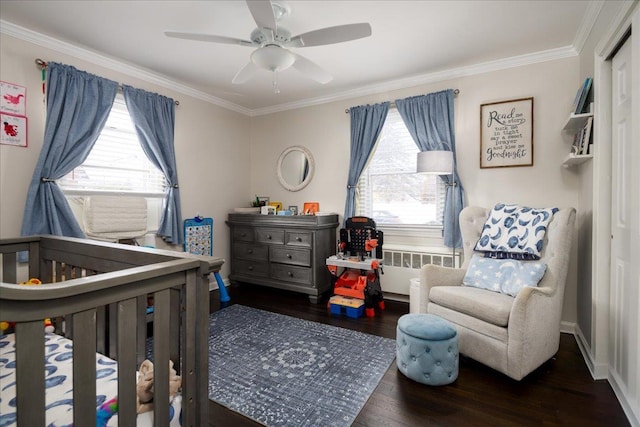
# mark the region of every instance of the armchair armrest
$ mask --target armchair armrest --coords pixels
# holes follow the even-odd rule
[[[429,293],[432,287],[437,286],[460,286],[466,272],[466,269],[446,267],[428,264],[421,267],[420,278],[420,305],[419,312],[426,313],[427,306],[429,302]]]
[[[511,310],[508,327],[509,331],[509,359],[521,361],[518,365],[510,366],[510,370],[520,370],[520,372],[512,372],[513,378],[522,377],[548,359],[549,355],[557,351],[559,344],[562,296],[557,290],[550,287],[525,287],[520,291],[515,299]]]

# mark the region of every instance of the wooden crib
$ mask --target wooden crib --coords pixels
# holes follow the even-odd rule
[[[0,275],[0,319],[15,322],[16,400],[17,426],[45,426],[44,318],[53,318],[57,333],[73,340],[73,420],[74,425],[96,425],[96,351],[117,361],[117,376],[118,422],[122,425],[136,425],[136,369],[146,357],[145,347],[151,331],[154,366],[154,426],[168,425],[169,401],[169,359],[182,379],[182,426],[208,426],[208,353],[207,349],[209,304],[208,275],[219,270],[224,261],[218,258],[80,239],[46,236],[0,239],[1,270]],[[20,286],[15,284],[30,278],[38,278],[44,283],[40,286]],[[28,264],[18,262],[21,252],[28,252]],[[147,314],[148,297],[153,297],[153,314]],[[4,399],[13,397],[0,395]]]

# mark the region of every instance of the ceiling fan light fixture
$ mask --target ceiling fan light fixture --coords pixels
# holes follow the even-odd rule
[[[295,61],[295,57],[287,50],[275,45],[269,45],[258,49],[251,54],[251,60],[260,67],[272,71],[282,71],[292,66]]]

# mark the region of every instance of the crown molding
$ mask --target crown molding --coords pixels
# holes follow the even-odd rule
[[[579,55],[581,53],[585,43],[598,17],[605,2],[604,0],[595,1],[589,2],[584,16],[576,34],[573,44]]]
[[[511,57],[503,59],[481,63],[469,66],[455,68],[431,73],[412,76],[406,78],[393,80],[356,89],[341,92],[331,95],[289,103],[251,110],[251,116],[259,116],[299,108],[313,106],[336,101],[344,100],[402,89],[469,76],[555,60],[578,56],[577,52],[573,46],[559,48]]]
[[[0,33],[20,39],[37,45],[46,48],[101,66],[108,69],[141,79],[145,81],[204,101],[246,115],[250,115],[251,110],[193,88],[185,84],[178,82],[158,73],[136,66],[131,65],[124,62],[84,48],[53,38],[0,19]]]
[[[132,65],[90,50],[53,38],[0,19],[0,33],[4,34],[113,70],[204,101],[252,117],[328,103],[397,90],[474,75],[576,56],[578,52],[574,46],[569,46],[511,57],[482,63],[403,78],[366,86],[356,89],[343,91],[325,96],[313,98],[256,109],[249,109],[196,89],[144,68]],[[576,37],[584,42],[602,6],[602,0],[589,7],[580,29],[580,37]]]

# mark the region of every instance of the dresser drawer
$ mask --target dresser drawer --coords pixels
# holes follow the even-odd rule
[[[233,240],[238,241],[252,242],[254,239],[254,230],[251,228],[238,227],[234,227],[233,230],[233,237],[232,235]]]
[[[269,260],[272,262],[305,266],[311,266],[311,253],[309,250],[301,249],[294,249],[290,247],[283,246],[283,247],[270,247]]]
[[[239,258],[244,259],[255,260],[259,260],[268,261],[268,247],[263,245],[259,245],[251,243],[236,243],[234,246],[234,251],[233,256]]]
[[[302,267],[290,265],[274,263],[270,265],[271,278],[273,279],[286,281],[309,286],[312,287],[312,269],[308,267]]]
[[[244,260],[238,259],[233,261],[233,270],[234,274],[239,275],[245,275],[261,277],[268,277],[269,269],[269,265],[267,261],[260,261]]]
[[[282,244],[284,243],[284,230],[274,229],[264,229],[260,228],[256,230],[256,241],[261,243]]]
[[[312,233],[306,232],[286,232],[285,237],[285,244],[291,246],[312,247]]]

